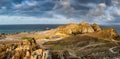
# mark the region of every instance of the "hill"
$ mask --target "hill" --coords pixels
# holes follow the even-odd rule
[[[69,24],[57,27],[57,28],[41,32],[33,32],[27,33],[29,32],[13,34],[5,35],[6,34],[0,36],[2,40],[1,42],[0,40],[0,48],[1,46],[0,53],[0,59],[113,59],[117,58],[119,59],[120,57],[120,37],[114,28],[101,28],[99,25],[95,24],[89,24],[85,22],[83,22],[79,24],[75,24],[73,23]],[[5,39],[2,39],[3,38]],[[12,40],[9,40],[10,39]],[[16,39],[18,40],[15,40]]]

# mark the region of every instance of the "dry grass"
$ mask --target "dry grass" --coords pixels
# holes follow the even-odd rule
[[[98,57],[99,55],[99,58],[104,58],[108,57],[109,58],[113,56],[115,57],[115,55],[109,51],[109,49],[115,46],[117,46],[114,42],[108,41],[110,40],[99,39],[92,37],[88,36],[84,36],[76,35],[77,36],[73,36],[64,38],[61,40],[53,42],[48,42],[43,45],[53,50],[60,50],[61,49],[66,50],[73,51],[73,54],[74,52],[77,56],[82,57],[90,57],[88,56],[94,57]],[[116,54],[117,57],[119,54]]]

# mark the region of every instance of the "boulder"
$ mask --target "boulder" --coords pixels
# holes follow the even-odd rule
[[[113,28],[108,28],[104,29],[96,33],[102,37],[109,38],[114,38],[119,36],[115,29]]]
[[[84,34],[85,33],[89,33],[94,32],[94,30],[91,26],[91,25],[85,22],[82,22],[79,24],[80,28],[78,29],[82,31],[80,32]]]
[[[97,32],[90,33],[84,34],[92,37],[95,37],[101,39],[115,39],[119,37],[119,35],[115,30],[114,28],[107,28],[103,29]]]
[[[57,29],[56,33],[59,33],[68,35],[72,35],[81,34],[94,32],[94,28],[93,30],[92,26],[85,22],[83,22],[79,24],[74,24],[74,23],[62,26],[59,26]]]
[[[75,24],[71,23],[73,24],[63,25],[65,26],[59,26],[57,29],[57,33],[66,34],[70,34],[68,35],[75,33],[80,33],[79,29],[79,25]]]
[[[100,31],[101,29],[101,27],[95,23],[91,25],[95,32],[96,31]]]
[[[6,38],[6,34],[2,33],[4,34],[0,34],[0,39],[2,39]]]

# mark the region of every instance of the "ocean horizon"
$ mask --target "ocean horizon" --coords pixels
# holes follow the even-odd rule
[[[22,32],[30,32],[43,31],[48,29],[52,29],[62,25],[65,25],[63,24],[23,24],[19,25],[0,25],[0,34],[4,33],[7,34],[12,34]],[[120,25],[99,25],[103,28],[111,28],[111,27],[115,29],[119,35],[120,33]]]
[[[15,25],[17,24],[13,24],[11,25],[0,25],[0,34],[4,33],[7,34],[12,34],[22,32],[30,32],[43,31],[49,29],[55,28],[63,24],[19,24]]]

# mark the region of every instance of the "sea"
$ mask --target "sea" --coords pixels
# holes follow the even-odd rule
[[[0,25],[0,34],[4,34],[2,33],[9,34],[13,34],[21,32],[31,32],[42,31],[55,28],[61,25],[57,24],[23,24],[25,25],[21,24],[23,25]]]
[[[8,34],[12,34],[22,32],[31,32],[42,31],[55,28],[59,26],[63,25],[65,24],[29,24],[25,25],[0,25],[0,34],[4,34],[2,33]],[[116,30],[120,35],[120,25],[101,25],[101,27],[106,28],[110,28],[108,27],[112,28],[111,27],[116,29]]]

